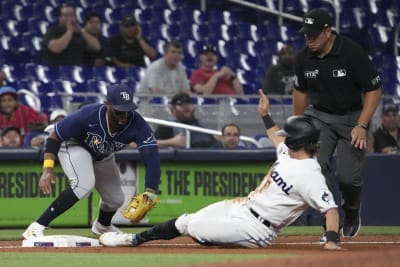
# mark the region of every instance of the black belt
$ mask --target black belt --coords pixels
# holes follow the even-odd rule
[[[271,224],[270,223],[268,220],[266,220],[263,218],[256,212],[251,208],[249,209],[252,214],[261,222],[265,225],[265,226],[270,227]]]
[[[338,110],[332,111],[324,107],[317,105],[313,105],[313,108],[319,111],[330,114],[335,115],[344,115],[352,113],[356,111],[358,111],[362,109],[362,107],[357,107],[351,108],[348,110]]]

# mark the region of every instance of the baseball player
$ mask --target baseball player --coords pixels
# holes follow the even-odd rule
[[[112,217],[123,203],[124,199],[119,173],[115,160],[114,153],[122,149],[132,142],[136,143],[146,169],[145,180],[145,191],[140,198],[147,203],[158,201],[157,193],[161,170],[157,144],[150,126],[144,120],[135,110],[137,106],[133,101],[133,90],[124,85],[114,84],[107,88],[107,95],[105,104],[88,104],[56,123],[45,144],[43,172],[39,182],[39,187],[44,194],[50,194],[55,180],[53,169],[57,154],[61,165],[70,182],[70,186],[58,196],[37,220],[30,225],[22,235],[26,239],[43,235],[44,230],[51,222],[81,199],[87,198],[95,187],[101,197],[100,209],[98,219],[92,224],[92,232],[99,235],[105,232],[113,231],[120,232],[120,230],[111,224]]]
[[[298,218],[304,210],[311,206],[326,215],[327,233],[328,242],[325,243],[324,248],[330,250],[337,250],[341,249],[338,243],[339,239],[338,230],[339,224],[337,208],[332,195],[327,186],[319,165],[315,157],[318,147],[319,130],[308,117],[300,116],[293,116],[288,119],[283,130],[279,130],[269,115],[269,103],[265,94],[260,90],[260,98],[258,110],[263,119],[267,133],[272,142],[277,148],[277,159],[259,186],[246,197],[221,201],[210,205],[192,214],[184,214],[175,219],[156,225],[145,231],[137,234],[123,233],[106,233],[100,236],[100,242],[106,246],[136,246],[147,241],[159,239],[169,239],[182,235],[189,235],[202,245],[237,245],[250,248],[265,247],[270,246],[282,228],[290,224]]]

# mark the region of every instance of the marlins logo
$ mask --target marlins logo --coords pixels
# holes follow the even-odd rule
[[[321,199],[325,202],[329,203],[331,200],[331,196],[328,192],[324,191],[321,197]]]

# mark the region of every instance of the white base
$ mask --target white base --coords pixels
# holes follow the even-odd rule
[[[23,240],[22,247],[95,247],[100,246],[98,239],[95,239],[86,237],[70,235],[47,235],[49,236],[38,237],[30,238],[32,239]]]

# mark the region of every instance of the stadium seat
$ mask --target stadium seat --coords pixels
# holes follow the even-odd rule
[[[107,66],[97,66],[93,67],[93,76],[96,80],[101,81],[105,81],[108,83],[116,83],[122,79],[126,78],[126,73],[125,69],[117,67]]]
[[[104,16],[104,21],[110,24],[119,24],[121,20],[122,16],[129,12],[124,8],[113,8],[109,7],[104,9],[103,18]]]
[[[98,93],[105,96],[107,92],[107,87],[109,84],[105,81],[99,81],[95,79],[89,79],[88,81],[87,79],[86,85],[89,93],[90,92]]]
[[[16,82],[24,78],[25,76],[25,71],[23,66],[19,64],[5,64],[2,66],[2,70],[6,73],[7,79],[10,82]]]
[[[32,5],[33,11],[33,17],[37,19],[40,19],[48,21],[50,23],[56,23],[58,18],[58,9],[50,5],[48,5],[40,3],[35,3]]]
[[[28,31],[29,27],[28,26],[28,22],[25,20],[21,21],[13,20],[8,20],[4,21],[4,19],[1,26],[1,29],[4,35],[9,36],[15,37],[19,36]]]
[[[29,54],[29,58],[26,58],[26,62],[30,62],[28,61],[39,63],[41,60],[42,41],[42,37],[40,36],[33,35],[29,33],[24,33],[21,37],[22,46]]]
[[[165,9],[163,15],[164,15],[164,19],[167,24],[171,25],[176,24],[180,24],[180,21],[181,23],[183,17],[182,13],[180,9],[173,10],[169,9]]]

